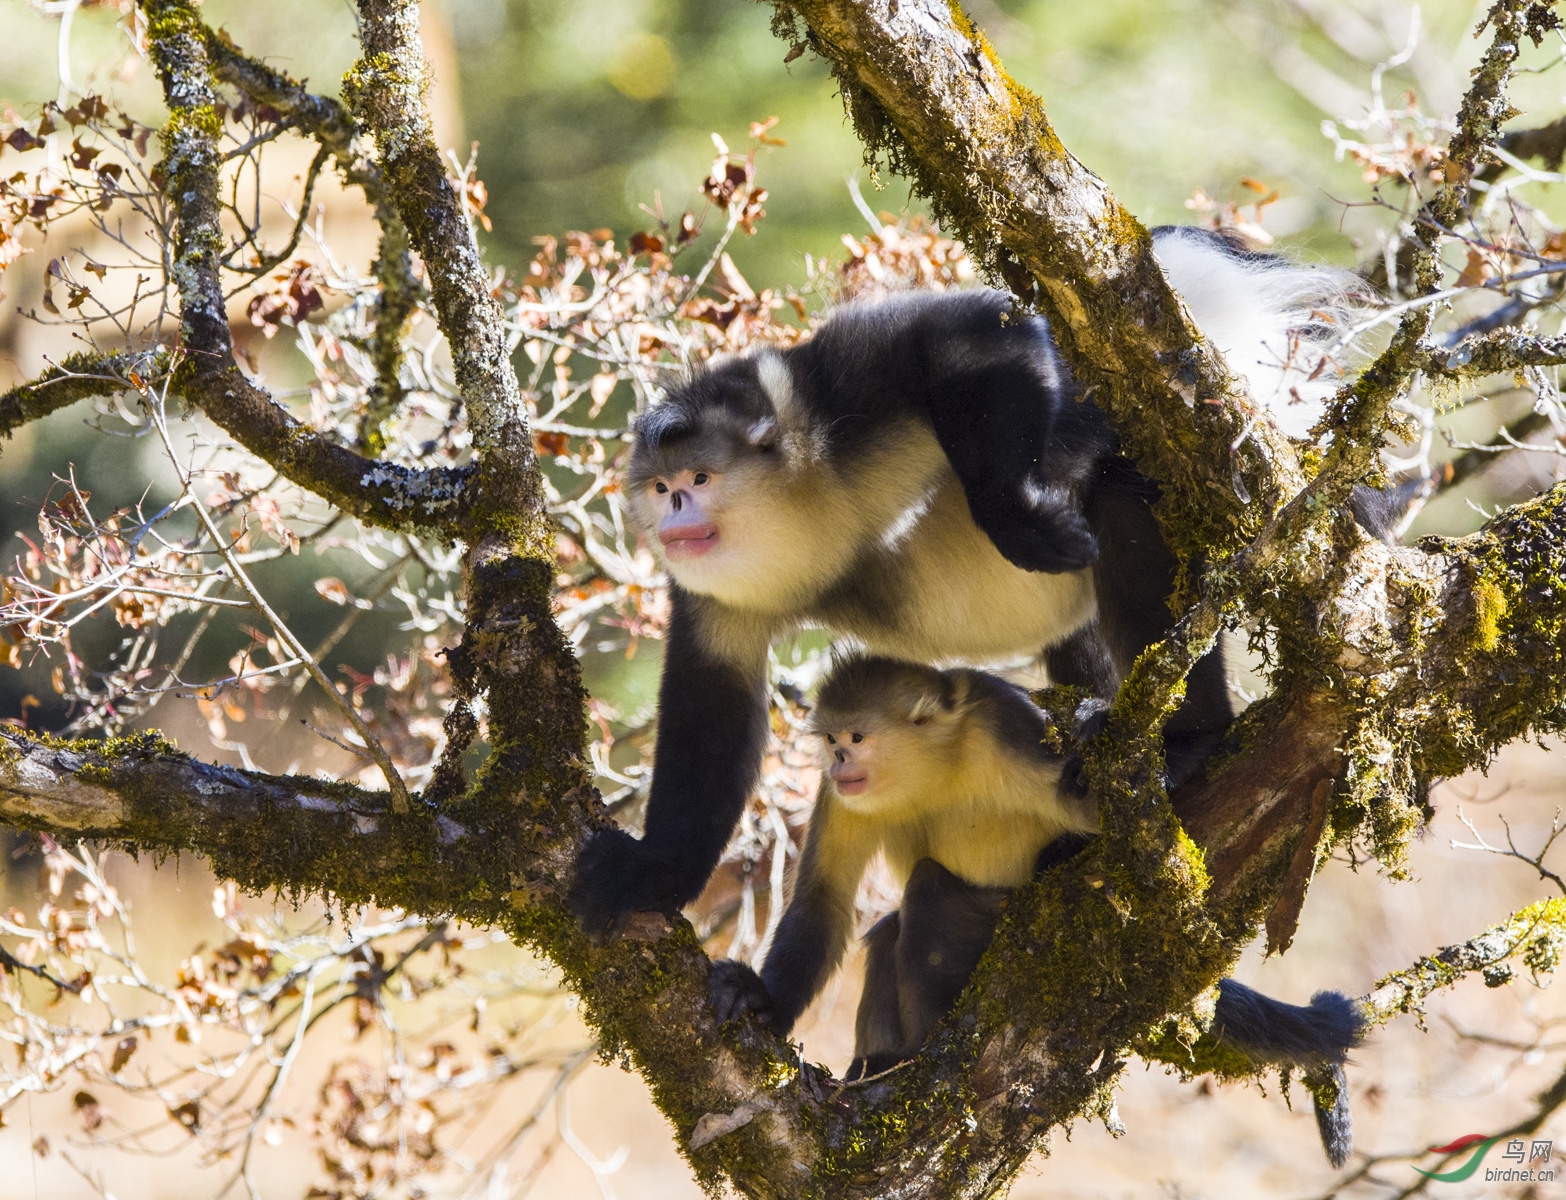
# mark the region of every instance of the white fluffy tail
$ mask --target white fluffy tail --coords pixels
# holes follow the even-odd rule
[[[1279,256],[1248,251],[1213,230],[1192,226],[1169,226],[1154,231],[1155,252],[1171,286],[1182,296],[1193,318],[1259,404],[1269,409],[1285,434],[1303,439],[1321,417],[1327,399],[1335,392],[1354,349],[1348,344],[1350,331],[1369,305],[1368,288],[1355,274],[1339,269],[1298,264]]]

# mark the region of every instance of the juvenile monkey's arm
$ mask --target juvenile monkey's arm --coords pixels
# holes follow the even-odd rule
[[[713,607],[673,586],[671,622],[665,642],[654,772],[642,841],[616,828],[598,833],[580,856],[570,903],[587,931],[596,935],[614,931],[632,911],[657,911],[672,914],[695,899],[707,882],[737,822],[758,775],[767,731],[765,630],[725,630]]]
[[[797,873],[793,892],[759,976],[744,964],[728,960],[715,965],[708,988],[719,1020],[731,1020],[748,1011],[762,1018],[776,1033],[786,1034],[825,984],[841,958],[852,929],[856,888],[876,844],[862,822],[835,808],[823,784]]]

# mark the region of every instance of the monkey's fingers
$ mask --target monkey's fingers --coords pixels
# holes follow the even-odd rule
[[[974,513],[975,518],[1004,557],[1014,565],[1025,570],[1047,573],[1061,573],[1084,569],[1098,560],[1098,541],[1082,512],[1073,508],[1031,507],[1020,501]]]
[[[740,1019],[748,1013],[770,1028],[773,1018],[772,999],[759,975],[747,965],[733,960],[721,960],[713,965],[709,978],[709,1000],[720,1025]]]
[[[657,912],[674,921],[683,905],[678,890],[681,882],[679,870],[647,851],[644,844],[620,829],[608,829],[597,832],[581,852],[567,902],[584,932],[600,944],[623,933],[633,913]]]

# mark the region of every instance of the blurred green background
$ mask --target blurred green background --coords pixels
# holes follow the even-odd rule
[[[477,139],[495,228],[488,247],[493,260],[514,264],[529,254],[532,237],[571,228],[636,229],[657,195],[672,213],[697,203],[696,187],[712,155],[710,132],[741,148],[750,121],[776,115],[787,147],[763,150],[762,180],[772,193],[763,232],[735,250],[738,262],[761,285],[799,280],[805,253],[832,254],[842,233],[860,227],[843,180],[859,173],[875,208],[902,211],[908,196],[901,181],[883,177],[876,193],[827,69],[810,53],[785,65],[786,46],[769,32],[772,6],[740,0],[431,0],[426,33],[443,98],[460,97],[461,119],[442,130],[465,157],[468,138]],[[1319,128],[1323,116],[1355,118],[1367,95],[1370,67],[1404,48],[1415,7],[1376,0],[1261,0],[1255,4],[1209,0],[982,0],[968,7],[1017,79],[1040,93],[1064,142],[1148,223],[1190,219],[1183,202],[1199,187],[1217,199],[1253,199],[1238,183],[1247,175],[1279,188],[1284,199],[1268,215],[1280,234],[1337,258],[1350,255],[1349,236],[1362,233],[1340,202],[1366,199],[1356,168],[1335,162]],[[352,5],[308,0],[207,0],[203,13],[246,49],[332,93],[356,53]],[[1478,49],[1465,35],[1484,5],[1437,0],[1418,7],[1423,33],[1411,62],[1386,76],[1389,100],[1414,86],[1428,111],[1450,112]],[[7,39],[0,51],[0,98],[25,114],[55,93],[55,22],[25,0],[0,0]],[[75,70],[82,79],[118,65],[123,43],[113,6],[78,13],[73,41]],[[1556,100],[1553,80],[1522,80],[1523,103]],[[144,65],[128,90],[155,111],[155,89]]]

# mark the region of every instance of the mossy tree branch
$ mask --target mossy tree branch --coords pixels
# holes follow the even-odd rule
[[[307,429],[241,372],[235,360],[219,273],[225,244],[221,225],[219,123],[213,87],[213,46],[222,46],[186,0],[146,0],[150,46],[170,115],[163,132],[165,186],[176,213],[174,280],[180,295],[183,352],[176,363],[171,390],[203,411],[253,453],[296,482],[362,519],[396,528],[452,529],[464,498],[465,473],[445,469],[421,472],[364,458],[352,450]],[[317,129],[328,134],[340,127],[341,117],[328,102],[308,110]],[[221,59],[237,72],[238,57],[224,52]]]
[[[990,1195],[1054,1125],[1106,1109],[1127,1047],[1170,1058],[1195,1036],[1151,1035],[1213,982],[1276,896],[1275,879],[1326,816],[1342,733],[1331,694],[1307,693],[1267,701],[1269,740],[1251,744],[1218,776],[1174,797],[1199,844],[1182,862],[1207,874],[1208,934],[1170,942],[1171,927],[1143,908],[1103,854],[1061,870],[1018,899],[965,1001],[922,1058],[880,1086],[841,1092],[779,1042],[753,1026],[718,1031],[705,1002],[706,960],[687,925],[642,918],[628,938],[597,949],[578,932],[561,904],[574,845],[588,824],[584,793],[558,794],[559,780],[521,769],[531,748],[518,738],[461,802],[397,818],[381,795],[310,780],[278,779],[197,764],[156,741],[48,746],[14,734],[0,774],[0,814],[25,827],[123,840],[150,849],[196,849],[249,887],[327,892],[499,925],[554,957],[612,1047],[627,1052],[647,1077],[703,1179],[728,1178],[749,1195],[804,1196],[862,1180],[866,1194]],[[1370,644],[1372,627],[1425,630],[1425,651],[1402,662],[1390,686],[1402,700],[1412,737],[1433,746],[1483,721],[1487,744],[1532,726],[1538,713],[1561,721],[1566,589],[1546,586],[1547,572],[1566,573],[1566,484],[1472,537],[1428,550],[1393,550],[1359,596],[1364,640],[1341,650],[1349,658]],[[1479,969],[1538,940],[1559,914],[1540,910],[1539,922],[1501,946],[1486,934]],[[1244,1073],[1245,1063],[1214,1048],[1182,1064],[1186,1069]],[[1542,668],[1534,675],[1506,669],[1513,653]],[[1493,587],[1505,606],[1481,599]],[[698,1129],[711,1138],[692,1150]]]
[[[1259,530],[1261,522],[1303,483],[1293,449],[1266,418],[1261,418],[1177,304],[1152,254],[1150,236],[1098,178],[1061,144],[1038,97],[1009,78],[987,41],[956,5],[945,0],[775,0],[779,31],[806,43],[828,60],[869,154],[885,154],[894,170],[909,176],[943,221],[1020,295],[1044,311],[1072,366],[1110,413],[1127,449],[1164,490],[1169,529],[1180,550],[1219,556],[1235,551]]]
[[[1489,986],[1500,987],[1512,981],[1515,971],[1508,960],[1519,957],[1535,975],[1553,973],[1559,966],[1562,950],[1566,945],[1566,899],[1556,898],[1528,906],[1501,923],[1464,942],[1443,947],[1405,969],[1387,975],[1362,1001],[1362,1006],[1373,1021],[1384,1022],[1406,1014],[1422,1014],[1424,999],[1472,973],[1481,973]]]
[[[86,399],[132,388],[128,373],[138,370],[151,377],[161,376],[168,370],[168,354],[143,355],[115,353],[78,352],[53,365],[34,379],[0,394],[0,434],[9,437],[22,426]]]
[[[309,91],[302,83],[242,53],[224,35],[205,28],[207,46],[216,76],[254,101],[271,106],[333,156],[344,179],[359,188],[373,208],[382,236],[373,271],[381,289],[375,308],[375,325],[368,349],[376,372],[359,448],[373,457],[386,448],[381,426],[393,415],[404,395],[399,376],[404,355],[404,336],[407,322],[423,290],[414,270],[406,226],[390,197],[378,163],[360,151],[352,115],[339,101]]]

